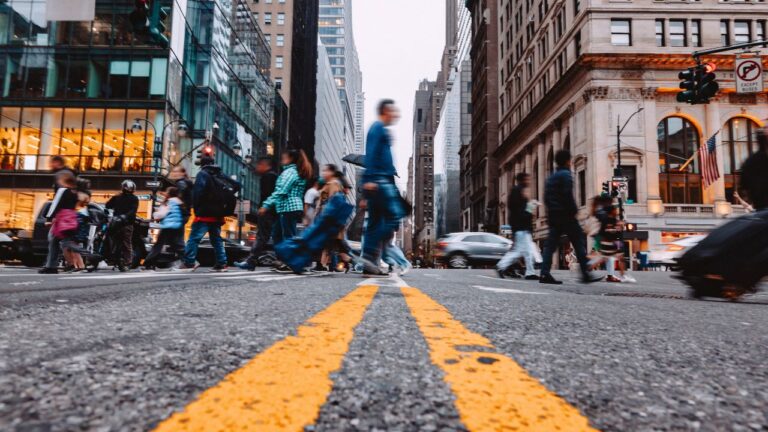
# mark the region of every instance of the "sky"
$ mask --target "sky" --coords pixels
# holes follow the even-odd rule
[[[399,123],[391,129],[395,143],[393,149],[400,178],[397,183],[404,187],[407,181],[407,162],[412,153],[412,126],[414,94],[420,81],[425,78],[432,80],[436,79],[445,42],[445,0],[355,0],[353,4],[353,30],[363,76],[363,88],[366,98],[365,118],[366,128],[376,119],[376,105],[381,99],[390,98],[395,100],[401,111],[402,118]]]

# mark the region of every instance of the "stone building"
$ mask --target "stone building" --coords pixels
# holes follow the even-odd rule
[[[728,217],[744,212],[733,198],[743,160],[756,148],[754,133],[768,118],[767,93],[735,94],[732,54],[705,56],[704,61],[716,64],[720,91],[710,104],[693,106],[676,102],[680,71],[695,64],[690,53],[696,50],[765,38],[766,8],[763,0],[732,2],[705,0],[691,2],[640,0],[620,3],[606,0],[581,1],[501,0],[498,19],[499,84],[499,148],[495,152],[501,172],[498,183],[499,219],[505,220],[506,194],[516,173],[525,172],[533,175],[532,194],[541,201],[546,177],[553,169],[553,155],[562,148],[572,151],[576,199],[585,217],[590,198],[600,193],[603,182],[610,180],[617,165],[617,126],[629,121],[620,137],[622,174],[630,179],[625,216],[639,227],[631,244],[634,251],[658,248],[677,238],[711,230]],[[716,153],[722,177],[709,187],[703,185],[697,149],[713,135],[717,145]],[[540,207],[535,236],[539,240],[546,234],[545,213]]]

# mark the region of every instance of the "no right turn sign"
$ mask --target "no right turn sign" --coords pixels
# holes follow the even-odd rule
[[[751,93],[762,92],[764,87],[762,60],[758,55],[754,57],[737,58],[735,64],[735,71],[736,93]]]

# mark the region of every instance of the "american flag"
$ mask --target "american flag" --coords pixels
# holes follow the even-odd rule
[[[717,160],[716,149],[716,136],[720,132],[716,133],[704,143],[701,146],[700,151],[699,149],[702,170],[702,174],[704,186],[708,187],[720,178],[720,174]]]

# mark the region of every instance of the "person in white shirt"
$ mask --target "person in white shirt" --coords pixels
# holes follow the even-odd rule
[[[305,226],[310,226],[315,219],[318,202],[320,198],[320,191],[321,185],[319,180],[315,180],[311,187],[308,188],[304,196],[304,217],[303,221]]]

